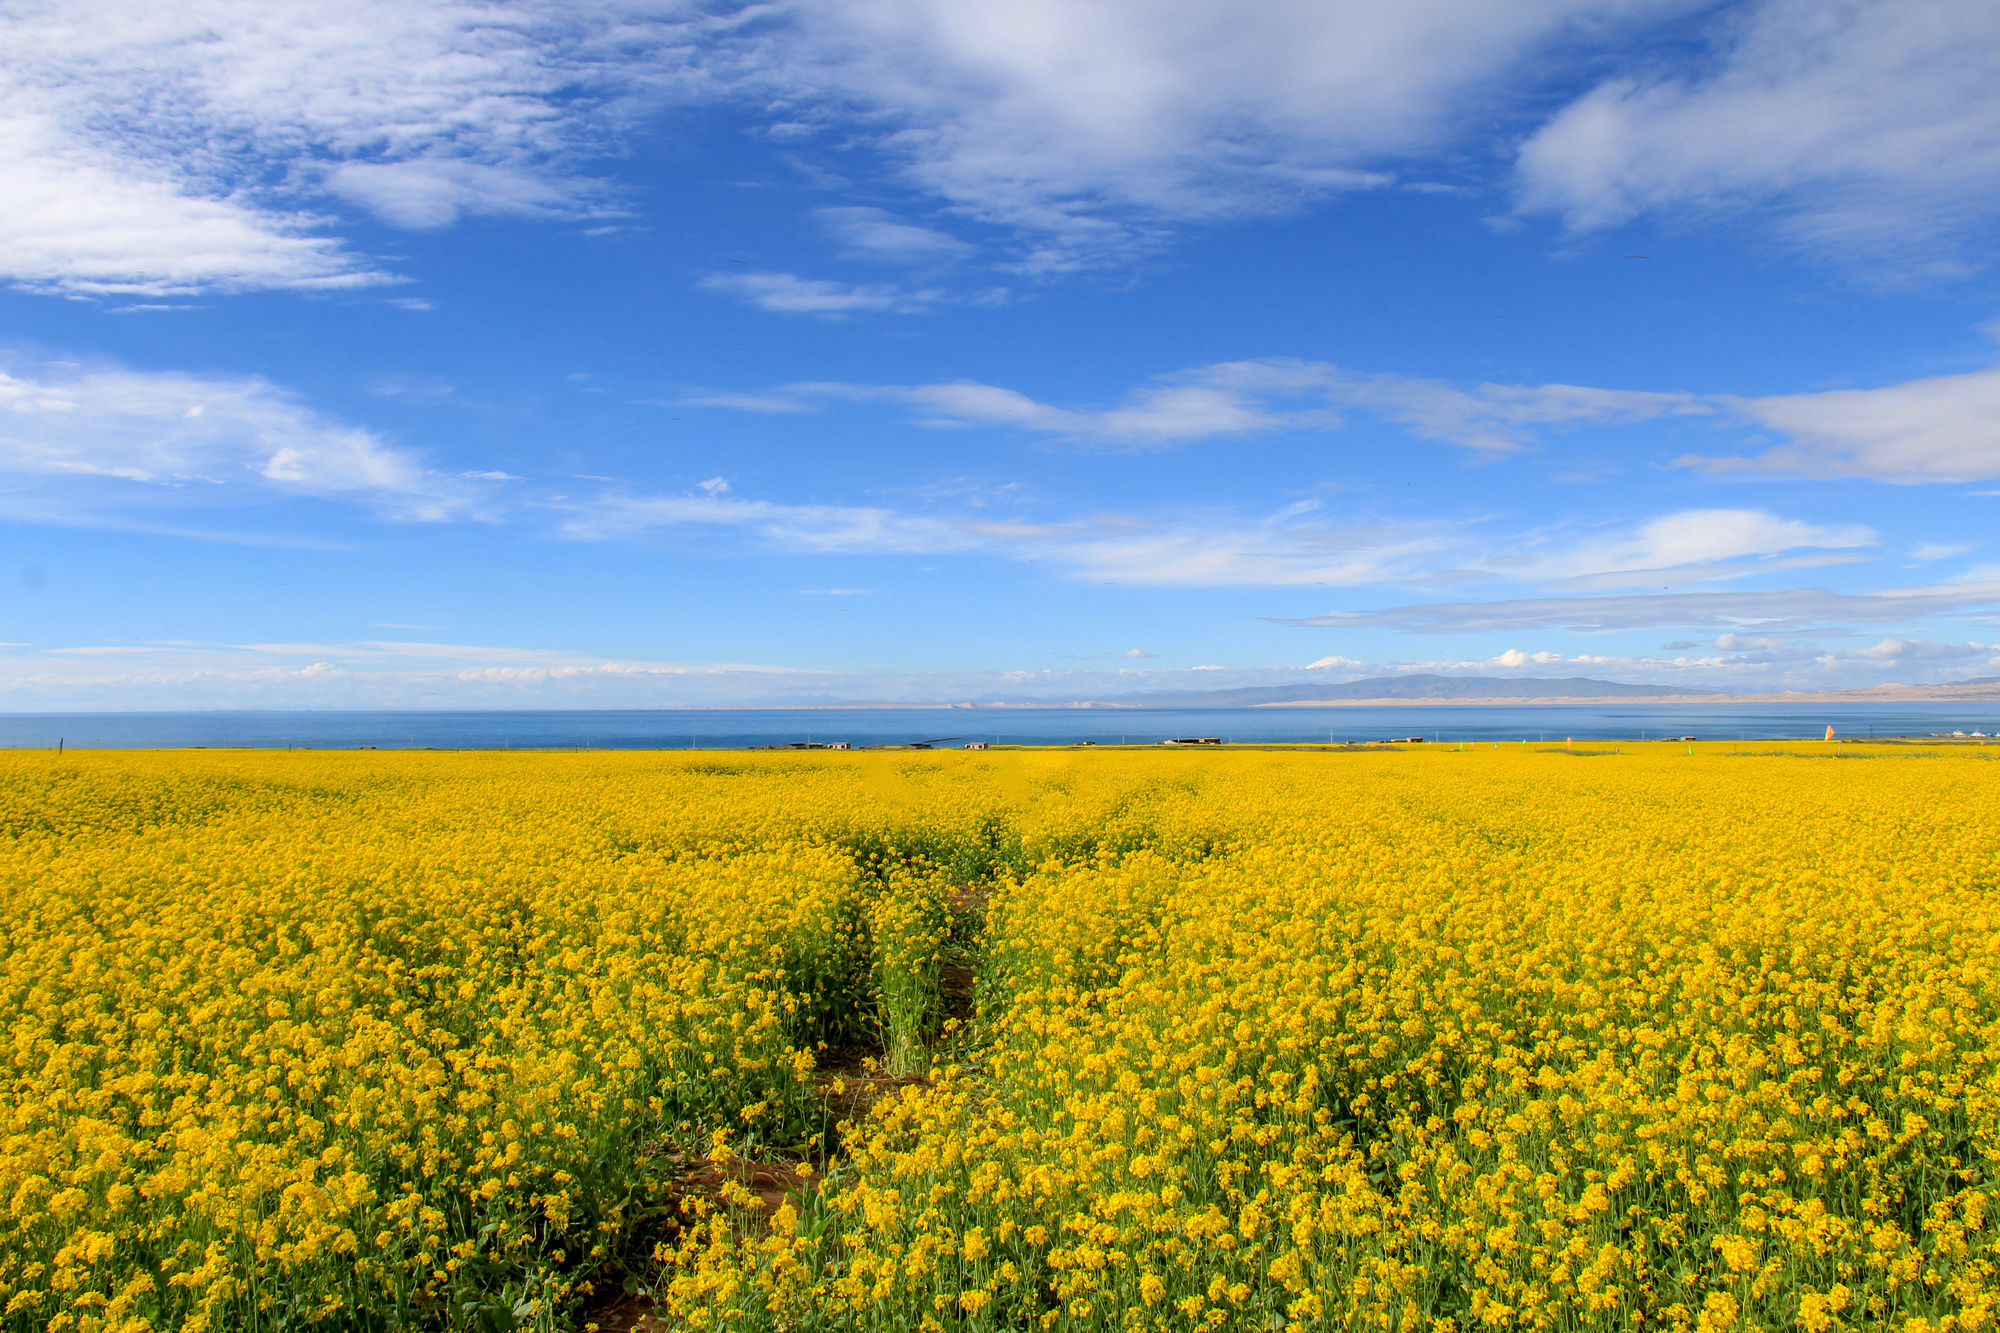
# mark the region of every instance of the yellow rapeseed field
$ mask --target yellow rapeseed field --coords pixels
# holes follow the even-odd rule
[[[0,756],[0,1201],[0,1311],[15,1330],[580,1329],[635,1292],[657,1327],[744,1330],[1692,1328],[1980,1330],[2000,1316],[2000,749],[1630,744],[1306,751],[817,754],[11,753]]]

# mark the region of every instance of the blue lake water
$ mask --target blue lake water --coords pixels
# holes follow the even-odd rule
[[[2000,703],[1652,704],[1641,702],[1588,706],[1551,704],[1231,709],[1027,708],[300,712],[249,711],[0,715],[0,747],[141,748],[225,747],[286,748],[648,749],[733,748],[799,741],[846,741],[856,745],[925,741],[1063,745],[1079,741],[1149,743],[1176,737],[1217,736],[1236,743],[1364,741],[1419,734],[1444,740],[1643,739],[1672,734],[1731,740],[1819,738],[1830,723],[1842,737],[1918,736],[1957,731],[2000,734]]]

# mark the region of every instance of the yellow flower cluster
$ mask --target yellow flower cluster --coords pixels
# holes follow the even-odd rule
[[[928,1329],[1624,1328],[1973,1330],[1993,1327],[2000,1291],[2000,975],[2000,770],[1977,752],[1732,753],[1709,747],[1210,756],[1188,812],[1231,834],[1048,862],[998,888],[991,903],[981,1038],[856,1128],[830,1182],[766,1232],[711,1217],[668,1253],[672,1310],[693,1327]]]
[[[1900,1328],[1919,1333],[1990,1328],[2000,1299],[2000,772],[1977,750],[1760,753],[1687,749],[877,754],[5,754],[0,767],[0,1323],[13,1330],[569,1328],[620,1282],[656,1290],[660,1318],[703,1329]],[[809,1184],[769,1214],[725,1170],[733,1159],[810,1158]],[[855,1124],[828,1066],[869,1051],[909,1072]],[[944,1022],[946,960],[977,969],[977,1011]]]

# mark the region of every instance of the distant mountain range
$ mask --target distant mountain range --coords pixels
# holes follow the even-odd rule
[[[1304,684],[1203,691],[1152,692],[1114,696],[1104,702],[1134,706],[1238,707],[1303,702],[1378,699],[1441,700],[1456,699],[1558,699],[1624,697],[1636,698],[1717,693],[1678,685],[1630,684],[1583,677],[1555,678],[1503,678],[1410,674],[1329,684]]]
[[[765,707],[1061,707],[1065,706],[1229,708],[1325,701],[1331,702],[1379,699],[1438,700],[1466,699],[1543,700],[1620,697],[1637,698],[1717,694],[1721,692],[1676,685],[1630,684],[1583,677],[1557,678],[1505,678],[1409,674],[1337,683],[1313,683],[1212,690],[1144,692],[1074,700],[988,694],[970,700],[895,704],[843,699],[828,695],[790,696],[765,700]]]

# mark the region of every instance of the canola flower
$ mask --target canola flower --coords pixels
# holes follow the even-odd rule
[[[0,758],[5,1116],[0,1142],[0,1306],[11,1329],[578,1327],[599,1288],[650,1287],[669,1325],[713,1329],[1837,1328],[1986,1329],[1995,1318],[2000,774],[1979,751],[1756,754],[1704,746],[1606,755],[1564,750],[923,755],[10,755]],[[690,1194],[682,1178],[692,1156],[807,1159],[807,1184],[770,1214],[738,1186]],[[840,1126],[827,1066],[861,1048],[913,1073],[856,1122]],[[977,923],[977,1010],[963,1026],[944,1022],[943,963]]]

